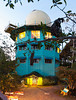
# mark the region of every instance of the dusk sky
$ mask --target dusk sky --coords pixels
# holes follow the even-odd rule
[[[47,13],[49,16],[51,20],[52,21],[53,21],[58,18],[60,17],[64,17],[66,15],[62,14],[64,13],[62,12],[57,8],[56,7],[51,9],[50,8],[52,4],[52,0],[40,0],[39,2],[36,0],[34,0],[34,3],[28,3],[27,0],[21,0],[23,4],[21,7],[20,3],[17,3],[15,6],[14,10],[9,8],[9,5],[7,8],[5,5],[7,0],[5,2],[2,0],[0,0],[0,33],[4,33],[4,30],[8,25],[10,23],[17,25],[18,25],[18,22],[20,26],[25,24],[25,19],[27,15],[31,12],[36,9],[37,10],[41,10]],[[67,12],[69,10],[73,10],[71,11],[76,12],[76,0],[67,0],[67,4],[68,3],[66,8]]]
[[[4,32],[5,29],[8,25],[10,23],[18,26],[18,22],[20,26],[24,25],[25,23],[25,19],[29,13],[30,13],[34,10],[41,10],[48,14],[51,20],[51,22],[52,22],[58,18],[66,17],[65,16],[59,9],[55,7],[51,9],[50,8],[52,4],[52,0],[40,0],[39,2],[36,0],[34,0],[34,3],[28,3],[27,0],[21,0],[23,4],[21,7],[20,3],[18,3],[16,4],[14,9],[12,9],[8,6],[9,7],[4,6],[6,5],[6,2],[7,0],[5,2],[2,0],[0,0],[0,46],[3,46],[2,41],[5,40],[7,44],[8,45],[10,46],[11,44],[14,45],[14,43],[10,37],[8,36],[10,35]],[[65,9],[66,11],[71,10],[72,10],[73,14],[74,13],[76,12],[76,0],[66,0],[68,1],[67,4],[68,2],[66,9]],[[12,57],[14,55],[12,51],[12,55],[11,53]],[[66,23],[64,23],[64,26],[66,26]],[[62,7],[61,5],[60,7]]]

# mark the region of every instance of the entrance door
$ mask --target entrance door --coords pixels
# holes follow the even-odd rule
[[[32,84],[33,85],[35,85],[36,87],[38,80],[38,78],[37,77],[33,77]]]

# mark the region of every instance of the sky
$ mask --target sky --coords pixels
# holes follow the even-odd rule
[[[6,1],[0,0],[0,41],[2,37],[3,34],[5,37],[6,34],[6,37],[4,39],[7,37],[7,42],[8,42],[13,41],[9,39],[9,41],[8,40],[8,39],[10,35],[4,32],[5,29],[8,25],[10,23],[18,26],[18,24],[21,26],[25,24],[25,19],[28,15],[30,13],[34,10],[41,10],[48,14],[48,15],[50,18],[52,22],[58,18],[61,18],[65,16],[63,12],[62,12],[57,8],[55,7],[51,9],[50,8],[52,4],[52,0],[40,0],[39,2],[36,0],[34,0],[34,3],[30,2],[29,4],[27,1],[28,0],[20,0],[22,1],[22,5],[21,7],[20,3],[15,4],[15,8],[13,9],[9,8],[9,6],[6,7],[5,4],[6,6],[6,2],[7,0]],[[67,6],[65,10],[65,11],[72,10],[72,12],[76,12],[76,0],[67,0]],[[61,5],[60,7],[62,7]]]
[[[52,0],[40,0],[39,2],[36,0],[34,0],[34,3],[28,3],[27,0],[22,0],[22,4],[23,3],[21,7],[20,3],[17,3],[15,6],[14,10],[9,8],[9,5],[8,7],[4,6],[6,5],[6,2],[7,0],[6,1],[0,0],[0,32],[3,33],[4,33],[5,28],[7,27],[9,23],[11,23],[17,25],[18,25],[18,22],[20,26],[25,24],[25,19],[27,15],[31,12],[36,9],[37,10],[41,10],[48,14],[51,20],[52,21],[53,21],[58,18],[60,17],[64,17],[63,11],[62,13],[58,8],[55,7],[51,9],[50,8],[52,4]],[[76,0],[67,0],[67,5],[66,10],[68,11],[69,10],[73,10],[71,11],[76,12]]]

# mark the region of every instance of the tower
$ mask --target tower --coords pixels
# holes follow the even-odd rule
[[[53,48],[51,45],[47,44],[51,42],[46,43],[46,44],[43,42],[39,43],[36,41],[40,41],[42,40],[51,38],[55,38],[55,36],[51,34],[50,28],[51,26],[51,22],[50,17],[44,12],[39,10],[35,10],[31,12],[26,18],[26,24],[20,27],[16,27],[9,33],[11,33],[11,37],[15,40],[16,38],[16,57],[19,58],[18,62],[20,62],[20,65],[16,68],[17,74],[23,76],[23,75],[27,76],[33,74],[35,74],[43,76],[55,76],[56,67],[60,66],[59,65],[59,47],[57,45],[53,45]],[[44,31],[42,26],[40,26],[42,21],[43,24],[45,24],[46,32],[46,34],[44,34]],[[7,28],[6,31],[7,33]],[[32,42],[33,41],[35,42]]]

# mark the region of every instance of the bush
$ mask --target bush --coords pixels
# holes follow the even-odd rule
[[[58,81],[58,78],[57,77],[49,76],[44,78],[43,79],[43,85],[47,86],[52,85],[56,85]]]

